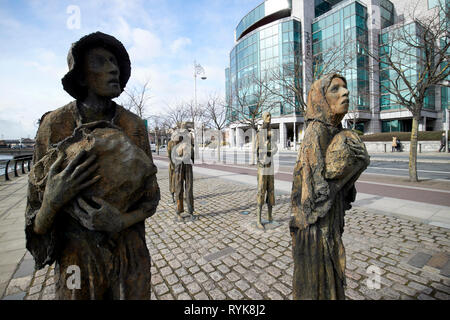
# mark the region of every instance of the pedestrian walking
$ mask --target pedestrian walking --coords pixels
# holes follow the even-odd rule
[[[445,152],[446,141],[445,132],[443,132],[441,137],[441,141],[440,148],[438,152],[441,152],[443,150]]]
[[[394,136],[392,142],[392,152],[394,152],[396,150],[397,146],[397,137]]]
[[[397,140],[397,145],[396,150],[399,152],[401,152],[401,141],[398,137]]]

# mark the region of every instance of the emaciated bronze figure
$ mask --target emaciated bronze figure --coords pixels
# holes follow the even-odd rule
[[[350,203],[355,200],[356,192],[354,183],[369,164],[369,157],[364,144],[354,132],[342,129],[341,122],[349,107],[349,94],[345,78],[333,73],[314,82],[309,93],[306,114],[307,126],[295,168],[292,195],[292,209],[293,217],[290,224],[294,265],[293,286],[293,299],[345,299],[345,252],[341,237],[344,230],[344,212],[352,207]]]
[[[184,192],[186,192],[185,198],[186,200],[187,211],[191,218],[191,220],[195,220],[194,211],[193,178],[194,150],[194,145],[193,138],[191,134],[184,123],[182,123],[180,128],[175,131],[172,136],[172,140],[175,142],[171,154],[171,160],[174,164],[175,169],[174,174],[175,178],[174,178],[177,220],[179,221],[183,220],[182,214],[184,211]]]
[[[33,256],[37,270],[56,262],[56,299],[150,299],[150,256],[146,245],[144,220],[155,213],[160,197],[160,193],[156,178],[157,169],[153,163],[147,132],[143,120],[110,100],[120,95],[129,79],[131,68],[128,54],[122,44],[115,38],[99,31],[82,38],[71,46],[68,57],[69,71],[62,80],[64,89],[77,100],[46,114],[41,119],[36,138],[33,169],[30,173],[26,218],[26,246]],[[68,281],[72,274],[70,270],[79,270],[79,283],[69,287]]]
[[[176,144],[176,142],[171,138],[167,144],[167,153],[169,161],[168,171],[169,173],[169,191],[170,191],[173,203],[175,203],[175,174],[175,165],[172,159],[172,152],[173,148]],[[171,129],[170,128],[169,133],[169,134],[173,135],[173,130]]]
[[[275,204],[274,175],[274,167],[273,156],[277,153],[278,149],[276,144],[272,136],[271,123],[271,114],[268,112],[263,112],[262,116],[263,124],[257,134],[256,139],[257,170],[258,189],[257,198],[257,220],[256,225],[258,229],[266,229],[262,223],[262,208],[264,203],[267,203],[268,215],[268,223],[272,223],[273,219],[272,214],[272,209]]]

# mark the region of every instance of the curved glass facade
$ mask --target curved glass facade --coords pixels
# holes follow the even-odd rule
[[[265,4],[263,1],[263,3],[254,9],[250,12],[241,20],[236,29],[236,39],[239,39],[244,31],[257,22],[263,18],[264,18],[265,14]]]
[[[295,59],[296,54],[301,56],[301,28],[299,20],[289,19],[283,19],[257,29],[245,36],[235,45],[230,54],[230,64],[229,73],[226,78],[226,86],[230,92],[230,102],[235,108],[237,103],[236,98],[237,90],[241,90],[250,93],[247,101],[250,109],[254,103],[260,83],[255,83],[254,79],[266,79],[274,74],[280,74],[288,66],[296,61],[301,61],[301,59]],[[294,112],[291,103],[286,103],[280,99],[272,99],[270,103],[275,103],[276,107],[272,108],[271,112],[273,116],[278,116]],[[236,115],[230,114],[233,120],[237,120]],[[278,90],[284,90],[279,86]]]
[[[357,2],[354,2],[349,5],[316,19],[312,26],[313,52],[313,71],[315,75],[325,74],[337,70],[341,70],[342,75],[347,79],[348,87],[350,93],[351,109],[356,108],[359,110],[368,110],[370,102],[369,91],[368,58],[367,48],[368,44],[367,13],[367,8]]]
[[[347,80],[350,97],[350,110],[347,125],[353,122],[357,122],[355,126],[365,132],[372,132],[403,130],[410,130],[411,116],[402,109],[388,90],[393,83],[397,83],[407,99],[409,92],[404,83],[394,80],[399,76],[382,61],[385,56],[394,50],[403,50],[409,54],[399,59],[399,63],[405,67],[407,77],[410,83],[416,82],[424,65],[420,52],[407,52],[413,48],[402,48],[397,44],[390,43],[392,32],[397,28],[394,22],[406,20],[406,15],[400,11],[399,0],[381,0],[377,1],[354,0],[267,0],[246,15],[239,23],[235,31],[237,41],[230,53],[230,64],[226,71],[226,89],[230,109],[229,118],[232,123],[239,116],[231,111],[237,107],[236,95],[243,90],[251,92],[246,102],[250,111],[257,100],[257,89],[252,79],[268,80],[273,91],[278,91],[270,102],[272,106],[271,113],[281,125],[286,125],[286,130],[292,130],[292,121],[303,121],[292,116],[301,114],[293,109],[300,104],[295,99],[293,87],[302,88],[304,80],[307,86],[322,75],[331,72],[340,72]],[[440,112],[449,106],[450,89],[441,86],[428,90],[423,109],[429,119],[428,128],[440,129]],[[416,24],[404,25],[413,34],[419,35],[421,31]],[[446,4],[450,0],[428,0],[428,8],[436,7],[437,1],[442,1]],[[271,77],[275,73],[281,75],[283,84]],[[371,69],[370,65],[376,64],[380,57],[379,70]],[[369,47],[379,56],[374,58],[369,55]],[[369,43],[369,38],[379,37],[377,42]],[[286,86],[286,79],[291,85],[291,91]],[[305,26],[303,21],[309,21],[310,25]],[[292,5],[297,3],[302,1],[302,5]],[[380,26],[381,30],[373,29]]]

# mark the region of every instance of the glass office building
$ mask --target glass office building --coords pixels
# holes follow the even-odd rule
[[[356,122],[356,128],[366,133],[385,131],[410,131],[412,116],[410,112],[396,104],[381,84],[385,85],[393,73],[386,65],[376,63],[374,58],[369,56],[369,52],[377,52],[381,57],[386,49],[391,31],[404,19],[405,1],[398,0],[266,0],[242,18],[235,29],[235,44],[230,53],[230,64],[225,73],[227,99],[228,103],[229,137],[231,146],[242,146],[245,142],[246,126],[238,121],[240,116],[236,111],[238,103],[243,104],[237,98],[244,90],[249,93],[245,101],[249,111],[254,106],[258,98],[256,84],[252,79],[259,79],[262,83],[267,75],[279,74],[283,75],[287,66],[293,66],[300,71],[290,75],[292,81],[296,81],[308,90],[313,80],[328,72],[338,70],[347,80],[350,93],[350,110],[342,122],[345,128]],[[299,101],[275,80],[271,79],[273,87],[284,94],[270,98],[270,106],[273,128],[279,129],[279,141],[281,149],[287,146],[287,139],[296,142],[302,139],[304,120],[299,108],[293,108],[299,105]],[[448,88],[433,88],[428,93],[423,109],[423,117],[418,130],[438,130],[442,128],[443,110],[448,104],[449,95]],[[410,58],[408,76],[413,82],[421,65],[420,59],[413,62]],[[436,0],[425,0],[431,3],[421,4],[420,10],[430,10]],[[414,24],[406,24],[405,28],[410,28],[412,33],[420,32],[419,27]]]

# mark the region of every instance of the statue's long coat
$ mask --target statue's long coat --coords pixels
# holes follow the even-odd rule
[[[292,193],[292,218],[290,225],[292,240],[294,265],[293,286],[293,299],[345,299],[344,287],[345,283],[345,252],[341,237],[344,230],[344,212],[352,207],[350,203],[355,200],[356,192],[354,184],[359,174],[352,178],[341,190],[337,191],[335,183],[325,178],[325,157],[328,146],[334,136],[342,130],[341,124],[336,126],[331,124],[332,115],[331,110],[326,100],[325,93],[332,80],[333,74],[314,82],[308,96],[308,104],[306,112],[307,126],[294,170]]]

